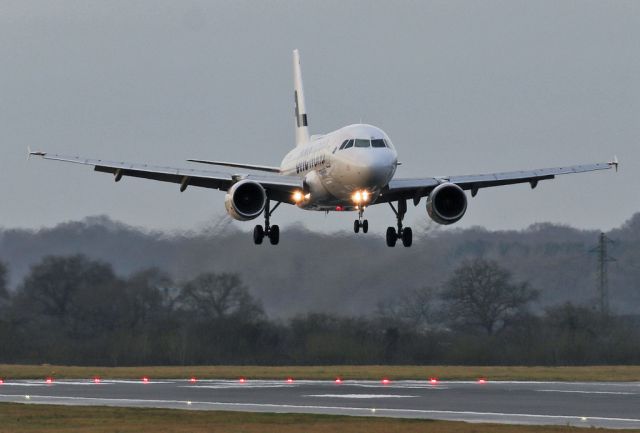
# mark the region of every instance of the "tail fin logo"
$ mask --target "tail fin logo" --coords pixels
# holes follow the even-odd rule
[[[298,92],[294,90],[295,102],[295,114],[298,128],[299,127],[304,127],[308,126],[307,115],[306,113],[300,114],[299,109]]]

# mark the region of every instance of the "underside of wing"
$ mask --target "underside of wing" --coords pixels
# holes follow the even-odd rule
[[[534,189],[540,180],[552,179],[558,175],[579,173],[609,169],[618,167],[618,162],[616,158],[610,162],[598,163],[560,167],[518,171],[472,175],[448,176],[421,178],[393,179],[376,202],[388,202],[403,199],[413,199],[415,204],[419,203],[420,198],[428,195],[437,186],[442,183],[453,183],[465,190],[470,190],[474,197],[480,188],[484,188],[522,183],[529,183]]]
[[[184,168],[177,168],[124,162],[108,161],[97,159],[88,159],[79,157],[51,154],[44,152],[31,152],[31,155],[36,155],[48,160],[60,161],[93,166],[95,171],[113,174],[116,182],[120,181],[123,177],[134,177],[179,184],[182,192],[188,187],[193,186],[215,189],[226,191],[236,182],[241,179],[247,179],[260,183],[265,189],[270,199],[293,204],[292,193],[302,188],[302,180],[296,177],[276,175],[233,175],[228,173]]]

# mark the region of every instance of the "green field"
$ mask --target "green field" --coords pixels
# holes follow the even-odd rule
[[[346,379],[365,379],[378,380],[385,378],[392,380],[408,379],[425,380],[434,376],[442,380],[475,380],[481,377],[491,380],[547,380],[570,381],[640,381],[640,366],[596,366],[574,367],[470,366],[327,366],[280,366],[276,367],[258,366],[177,366],[155,367],[88,367],[45,365],[12,365],[0,364],[0,377],[6,380],[17,379],[39,379],[47,377],[75,379],[91,378],[97,376],[104,378],[136,379],[146,376],[152,379],[169,378],[188,378],[194,376],[201,379],[235,379],[243,376],[249,379],[284,379],[288,377],[303,379],[334,380],[337,376]]]
[[[482,424],[471,424],[460,422],[397,419],[301,414],[276,414],[233,412],[193,411],[162,409],[145,409],[13,404],[1,403],[0,408],[0,432],[45,432],[49,433],[66,432],[96,432],[143,433],[148,432],[187,433],[213,432],[220,433],[282,433],[305,432],[378,433],[407,433],[420,432],[441,433],[474,433],[485,432],[500,433],[585,432],[584,428],[537,426]],[[601,429],[590,429],[599,432],[618,432],[621,430]],[[640,430],[625,430],[625,432],[637,432]]]

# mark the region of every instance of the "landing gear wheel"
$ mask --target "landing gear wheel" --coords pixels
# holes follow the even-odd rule
[[[278,225],[274,225],[270,227],[269,237],[271,245],[277,245],[279,242],[279,233],[280,235],[279,227]]]
[[[254,228],[253,233],[253,239],[255,244],[257,245],[262,244],[262,243],[264,236],[264,230],[262,226],[257,224]]]
[[[367,233],[368,231],[368,219],[367,221],[366,219],[362,221],[362,229],[363,233]]]
[[[402,242],[404,247],[410,247],[412,244],[412,230],[410,227],[406,227],[402,232]]]
[[[360,226],[360,222],[359,220],[355,220],[354,223],[354,227],[353,225],[354,231],[355,233],[359,233]]]
[[[386,233],[386,242],[388,247],[394,247],[396,244],[397,239],[397,235],[396,231],[394,227],[388,227]]]

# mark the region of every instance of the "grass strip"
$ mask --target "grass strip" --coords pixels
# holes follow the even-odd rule
[[[303,414],[281,414],[211,411],[191,411],[171,409],[152,409],[82,406],[68,406],[0,403],[0,432],[24,433],[37,432],[55,433],[70,432],[104,433],[109,432],[126,433],[130,432],[143,433],[148,432],[187,433],[213,432],[220,433],[267,433],[320,432],[339,431],[343,433],[401,433],[425,432],[436,433],[470,433],[487,432],[498,433],[585,432],[584,428],[563,426],[535,426],[492,424],[472,424],[461,422],[342,416]],[[609,429],[590,429],[603,433],[620,431]],[[625,430],[625,432],[636,432],[640,430]]]

